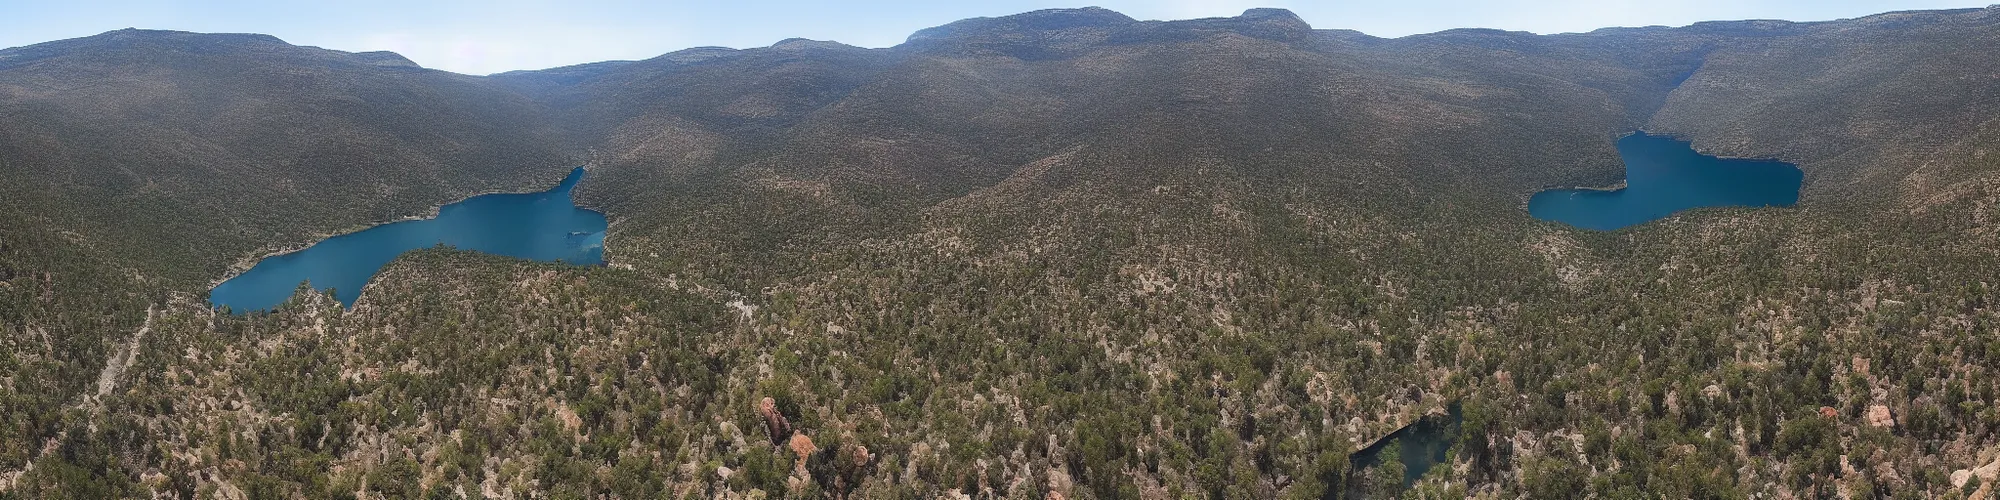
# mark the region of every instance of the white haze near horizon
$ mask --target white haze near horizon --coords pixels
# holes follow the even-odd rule
[[[272,34],[295,44],[350,51],[393,50],[427,67],[471,74],[545,68],[598,61],[640,59],[695,46],[761,47],[793,36],[870,47],[894,46],[917,30],[965,18],[1007,15],[1036,9],[1098,5],[1143,20],[1234,16],[1253,6],[1287,8],[1317,28],[1352,29],[1378,36],[1393,37],[1464,27],[1493,28],[1544,33],[1579,32],[1613,26],[1684,25],[1706,20],[1767,19],[1810,21],[1849,18],[1896,10],[1984,7],[1989,0],[1413,0],[1364,1],[1230,0],[992,0],[979,2],[778,0],[698,1],[401,0],[295,1],[195,0],[0,0],[0,48],[90,35],[127,27],[208,32],[246,32]]]

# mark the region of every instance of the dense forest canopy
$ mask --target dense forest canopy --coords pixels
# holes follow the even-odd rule
[[[879,50],[797,39],[758,49],[691,49],[647,59],[475,77],[424,69],[399,56],[294,46],[268,36],[129,30],[0,51],[0,497],[1092,498],[1567,497],[1827,497],[1992,498],[2000,470],[2000,253],[2000,9],[1902,12],[1831,22],[1740,21],[1548,35],[1469,29],[1391,39],[1310,27],[1285,10],[1253,9],[1240,17],[1158,22],[1093,7],[956,21]],[[309,288],[275,311],[234,317],[208,308],[206,289],[263,256],[486,192],[544,190],[577,164],[591,169],[575,200],[610,217],[604,267],[536,263],[447,249],[415,250],[385,268],[351,309]],[[1708,155],[1783,159],[1806,173],[1796,207],[1701,209],[1613,232],[1534,220],[1524,204],[1545,187],[1614,185],[1623,175],[1613,141],[1638,129],[1685,139]],[[1350,454],[1448,407],[1463,418],[1446,461],[1408,484],[1393,449],[1356,468]]]

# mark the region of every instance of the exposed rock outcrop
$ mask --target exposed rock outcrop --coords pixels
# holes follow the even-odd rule
[[[763,419],[770,442],[774,445],[784,444],[794,433],[791,423],[777,410],[775,399],[766,396],[758,403],[756,410]]]
[[[1889,408],[1883,405],[1874,405],[1869,407],[1866,416],[1866,420],[1868,425],[1876,427],[1891,427],[1895,426],[1896,422]]]

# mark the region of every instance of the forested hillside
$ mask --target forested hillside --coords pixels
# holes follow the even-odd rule
[[[399,56],[291,46],[268,36],[134,31],[0,50],[0,497],[509,497],[1088,498],[1831,497],[1990,498],[2000,474],[2000,289],[2000,128],[2000,10],[1895,13],[1826,23],[1744,21],[1547,35],[1468,29],[1391,39],[1311,27],[1284,10],[1254,9],[1239,17],[1156,23],[1092,7],[957,21],[880,50],[796,38],[758,49],[695,48],[650,59],[473,77],[420,68]],[[578,163],[590,169],[576,200],[610,216],[605,267],[539,264],[437,248],[409,253],[381,273],[351,309],[308,289],[274,312],[232,317],[207,308],[205,289],[257,257],[482,192],[545,188]],[[1543,187],[1612,185],[1623,178],[1614,140],[1640,129],[1687,138],[1706,153],[1794,161],[1807,175],[1796,207],[1703,209],[1608,233],[1532,219],[1523,205]],[[1447,462],[1405,485],[1400,464],[1355,468],[1349,454],[1457,403],[1465,418]]]

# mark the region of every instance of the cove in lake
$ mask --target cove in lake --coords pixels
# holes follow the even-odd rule
[[[272,309],[292,296],[302,281],[317,289],[333,288],[335,299],[351,307],[365,284],[385,265],[407,251],[440,245],[522,259],[601,265],[606,218],[602,213],[574,206],[570,193],[586,172],[578,166],[554,189],[542,192],[481,195],[441,207],[435,218],[387,223],[357,232],[327,238],[299,251],[264,258],[247,271],[212,288],[209,301],[216,307],[226,306],[233,312]]]
[[[1792,164],[1774,160],[1720,158],[1699,153],[1687,141],[1636,132],[1619,140],[1616,146],[1626,166],[1626,187],[1614,190],[1586,189],[1556,189],[1539,192],[1529,200],[1528,210],[1534,217],[1594,230],[1612,230],[1668,217],[1678,211],[1701,207],[1742,206],[1790,206],[1796,204],[1803,179],[1803,172]]]

